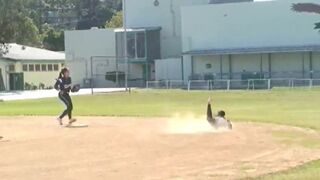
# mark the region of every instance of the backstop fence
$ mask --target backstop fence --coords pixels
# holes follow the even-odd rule
[[[191,80],[187,81],[179,80],[173,80],[151,81],[146,81],[146,88],[155,89],[176,89],[197,90],[252,90],[265,89],[269,90],[276,87],[285,87],[290,88],[303,87],[307,88],[320,87],[320,79],[250,79],[246,80]]]
[[[113,56],[93,56],[88,59],[84,59],[79,58],[74,60],[70,60],[66,61],[66,66],[70,68],[72,77],[74,83],[80,83],[82,88],[91,88],[93,94],[95,91],[100,92],[101,89],[108,88],[124,89],[127,87],[127,91],[131,87],[146,87],[143,65],[139,64],[129,63],[125,63],[125,58],[121,58]]]
[[[143,65],[139,64],[129,63],[125,63],[125,58],[121,58],[112,56],[92,56],[90,60],[91,76],[92,81],[91,88],[122,88],[129,87],[127,88],[134,87],[145,87],[145,80],[143,72]]]

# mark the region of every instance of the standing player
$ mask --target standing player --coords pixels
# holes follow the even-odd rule
[[[72,88],[73,88],[69,70],[68,68],[63,68],[60,73],[58,78],[54,86],[55,89],[59,91],[59,99],[65,104],[66,108],[62,113],[57,119],[60,125],[63,125],[62,119],[67,115],[68,115],[69,121],[68,126],[69,126],[76,121],[76,119],[72,118],[72,114],[73,106],[72,101],[69,94]]]
[[[232,125],[230,121],[230,120],[225,119],[225,112],[223,110],[219,111],[217,115],[214,118],[213,116],[211,106],[211,98],[209,98],[207,108],[207,119],[210,124],[217,129],[220,128],[225,128],[232,129]]]

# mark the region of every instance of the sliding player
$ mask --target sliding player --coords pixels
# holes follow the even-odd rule
[[[232,129],[232,125],[230,121],[225,118],[225,112],[223,110],[219,111],[217,115],[214,118],[212,114],[211,103],[211,98],[209,98],[207,108],[207,119],[208,121],[213,127],[217,129],[219,128],[223,128]]]

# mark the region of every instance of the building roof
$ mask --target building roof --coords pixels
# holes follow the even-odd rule
[[[223,55],[242,54],[251,54],[270,53],[276,53],[295,52],[320,52],[320,45],[306,45],[304,46],[289,46],[269,47],[256,47],[236,48],[217,49],[201,50],[195,50],[187,51],[182,54],[186,55]]]
[[[209,4],[218,4],[233,3],[248,2],[254,2],[254,0],[209,0]]]
[[[8,45],[8,52],[2,55],[2,57],[7,59],[14,60],[65,60],[65,53],[52,51],[44,49],[37,48],[28,46],[20,45],[15,43],[11,43],[9,44]]]
[[[127,32],[132,32],[147,31],[157,31],[161,30],[161,27],[137,27],[133,28],[127,28]],[[118,28],[113,31],[117,32],[124,32],[124,28]]]

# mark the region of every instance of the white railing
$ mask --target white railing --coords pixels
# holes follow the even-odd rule
[[[284,87],[291,88],[302,87],[311,88],[320,86],[320,79],[250,79],[248,80],[191,80],[187,81],[177,80],[150,81],[147,81],[146,88],[157,89],[176,89],[199,90],[222,90],[243,89],[250,90],[263,89],[267,89],[269,90],[275,87]]]

